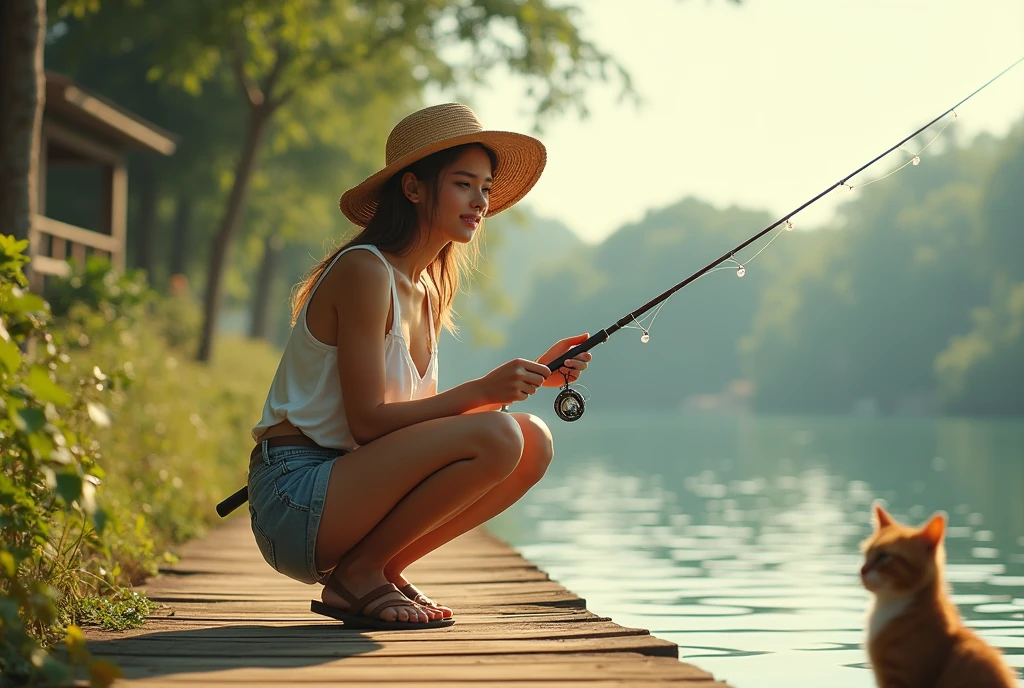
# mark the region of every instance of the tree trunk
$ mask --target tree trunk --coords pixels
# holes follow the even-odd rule
[[[39,135],[45,98],[45,79],[43,69],[44,36],[46,23],[46,0],[1,0],[0,5],[0,234],[13,235],[18,238],[27,238],[33,217],[38,208],[38,179]]]
[[[204,306],[204,320],[197,361],[208,362],[211,358],[222,287],[223,272],[231,242],[235,234],[244,210],[246,197],[252,173],[256,166],[271,112],[264,106],[251,107],[243,149],[235,170],[235,175],[223,219],[212,244]]]
[[[139,189],[139,221],[136,230],[138,234],[137,267],[146,271],[150,285],[155,284],[154,271],[156,263],[157,221],[158,183],[154,170],[148,165],[143,165],[136,172],[136,183]]]
[[[172,242],[170,274],[186,274],[188,269],[188,253],[190,241],[193,209],[192,200],[187,192],[181,192],[178,197],[176,205],[176,210],[173,229],[171,238]]]
[[[270,298],[273,291],[273,283],[283,244],[281,238],[277,235],[272,235],[265,238],[264,251],[258,273],[249,334],[251,339],[267,338],[270,316]]]

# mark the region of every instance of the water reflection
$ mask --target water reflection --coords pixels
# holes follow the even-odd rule
[[[492,530],[589,603],[588,608],[627,626],[643,627],[680,645],[680,658],[697,664],[739,688],[828,685],[832,688],[869,688],[874,685],[862,646],[867,593],[858,585],[859,543],[870,531],[869,506],[877,496],[886,500],[897,518],[918,522],[939,508],[950,514],[947,573],[962,613],[980,634],[1005,651],[1012,666],[1024,667],[1024,499],[1024,423],[914,420],[807,419],[602,415],[592,412],[576,424],[554,424],[556,459],[546,478],[518,504],[490,524]]]

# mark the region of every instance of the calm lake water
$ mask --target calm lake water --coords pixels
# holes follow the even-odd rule
[[[680,646],[680,656],[740,688],[802,687],[871,688],[875,685],[862,647],[868,594],[859,585],[859,544],[870,532],[870,503],[882,497],[896,517],[919,524],[937,509],[949,514],[947,574],[957,603],[970,626],[1003,651],[1019,672],[1024,665],[1024,420],[1001,420],[728,417],[663,414],[609,414],[589,409],[582,419],[570,425],[541,410],[555,437],[556,457],[545,479],[513,507],[488,526],[563,585],[587,600],[588,608],[623,625],[643,628]]]

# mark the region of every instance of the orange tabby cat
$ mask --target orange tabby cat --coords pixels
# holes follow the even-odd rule
[[[873,505],[875,532],[864,542],[865,563],[861,570],[862,585],[875,596],[868,621],[868,652],[879,688],[1017,688],[1016,674],[1005,664],[1000,653],[963,625],[957,609],[948,596],[943,579],[945,516],[938,512],[921,528],[910,527],[895,521],[877,502]]]

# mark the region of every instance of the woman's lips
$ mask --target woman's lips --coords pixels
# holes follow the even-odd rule
[[[461,215],[460,218],[464,224],[473,229],[476,229],[478,226],[480,221],[480,217],[475,215]]]

